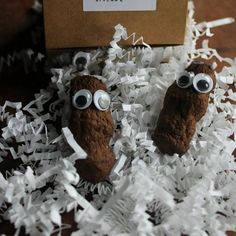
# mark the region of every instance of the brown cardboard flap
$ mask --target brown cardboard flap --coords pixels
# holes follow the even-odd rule
[[[135,32],[137,37],[144,36],[145,42],[151,45],[169,45],[182,44],[184,41],[186,22],[187,6],[188,0],[157,0],[157,11],[123,12],[83,12],[83,0],[44,0],[44,14],[45,28],[46,46],[48,49],[69,48],[94,47],[101,46],[108,46],[114,33],[114,27],[118,24],[123,25],[127,30],[129,34]]]

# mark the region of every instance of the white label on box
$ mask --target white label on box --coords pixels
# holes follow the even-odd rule
[[[157,0],[83,0],[83,10],[86,11],[94,12],[101,11],[155,11],[157,7]]]

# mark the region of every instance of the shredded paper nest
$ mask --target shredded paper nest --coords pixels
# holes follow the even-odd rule
[[[17,236],[21,227],[25,228],[26,233],[32,235],[50,235],[56,232],[63,233],[63,229],[71,227],[63,222],[62,215],[66,212],[72,212],[77,228],[73,236],[110,235],[174,235],[225,235],[226,230],[236,230],[236,164],[233,154],[236,144],[232,137],[236,128],[234,121],[236,114],[235,104],[236,94],[227,84],[234,85],[236,76],[236,61],[228,58],[221,58],[215,50],[208,47],[207,40],[203,41],[202,48],[196,49],[196,41],[203,35],[212,36],[209,27],[200,27],[193,19],[193,7],[190,3],[187,33],[184,46],[152,48],[144,43],[145,39],[139,38],[133,33],[130,37],[123,26],[117,24],[111,46],[107,51],[100,49],[85,53],[89,59],[84,74],[95,74],[106,83],[112,100],[111,111],[116,129],[110,142],[117,160],[108,181],[93,185],[81,180],[74,166],[76,159],[86,158],[86,154],[75,141],[72,134],[66,125],[70,98],[69,93],[71,80],[78,74],[75,63],[67,67],[52,69],[52,79],[49,87],[35,95],[35,99],[23,108],[21,103],[6,102],[0,109],[1,122],[7,125],[1,130],[0,155],[2,163],[9,157],[23,162],[16,168],[0,174],[0,219],[7,219],[14,224]],[[151,138],[159,115],[167,88],[192,61],[200,57],[206,59],[215,58],[228,64],[220,73],[216,73],[217,83],[206,114],[197,125],[196,132],[191,142],[189,151],[180,158],[178,155],[170,156],[161,154],[156,147]],[[119,40],[131,38],[135,44],[142,41],[143,47],[124,48],[119,46]],[[100,76],[99,66],[95,62],[106,54],[105,66]],[[61,127],[55,124],[62,123]]]

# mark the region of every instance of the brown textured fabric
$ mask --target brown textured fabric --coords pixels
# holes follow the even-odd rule
[[[93,183],[99,182],[105,179],[109,174],[114,164],[115,160],[113,152],[109,146],[109,142],[113,134],[113,120],[110,111],[101,111],[97,109],[93,103],[89,107],[83,110],[76,109],[72,104],[71,116],[69,126],[75,138],[78,143],[88,154],[87,159],[83,160],[78,160],[76,163],[76,167],[80,175],[83,179]],[[71,97],[78,91],[82,89],[87,89],[93,94],[98,90],[102,90],[107,91],[105,84],[101,81],[91,76],[83,76],[74,78],[71,85]]]
[[[171,155],[175,153],[182,155],[188,150],[190,142],[195,132],[196,127],[196,123],[203,117],[206,112],[208,106],[209,98],[209,93],[199,93],[191,86],[187,88],[179,88],[175,81],[168,89],[165,96],[163,107],[159,116],[156,128],[154,134],[153,138],[157,146],[161,152]],[[199,73],[204,73],[210,75],[213,80],[215,86],[215,78],[214,73],[210,66],[206,64],[202,63],[193,62],[186,70],[190,72],[194,72],[195,75]]]

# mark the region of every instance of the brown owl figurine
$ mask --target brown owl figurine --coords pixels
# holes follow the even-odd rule
[[[101,81],[95,77],[86,75],[87,76],[79,76],[73,79],[71,83],[71,114],[69,122],[69,127],[73,134],[77,143],[87,152],[87,158],[76,162],[76,167],[80,175],[83,179],[92,183],[96,183],[105,180],[109,174],[115,162],[114,154],[109,146],[109,142],[113,134],[113,121],[111,113],[109,110],[110,106],[110,97],[107,92],[106,85]]]
[[[202,62],[193,62],[179,77],[168,89],[165,96],[163,107],[159,116],[153,138],[157,146],[162,153],[172,155],[176,153],[182,155],[187,151],[192,138],[195,132],[197,122],[203,117],[207,110],[210,92],[214,89],[216,80],[214,73],[210,65]]]

